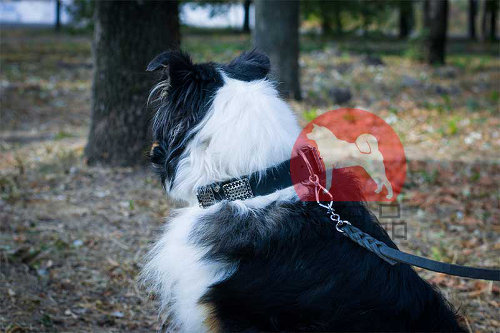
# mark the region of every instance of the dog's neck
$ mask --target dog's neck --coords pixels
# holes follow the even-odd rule
[[[200,124],[196,134],[188,146],[177,168],[177,172],[169,193],[173,198],[182,200],[197,206],[196,189],[200,186],[237,177],[243,176],[256,171],[263,170],[291,157],[292,148],[300,131],[295,116],[286,103],[279,98],[275,89],[270,82],[264,80],[260,81],[245,82],[231,79],[225,77],[225,85],[219,90],[214,99],[213,104],[205,120]]]

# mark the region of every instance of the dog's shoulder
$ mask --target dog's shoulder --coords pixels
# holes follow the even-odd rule
[[[296,199],[285,201],[276,201],[259,208],[242,210],[238,204],[233,202],[222,202],[217,208],[206,213],[196,221],[191,232],[191,238],[201,246],[210,249],[209,254],[219,257],[233,258],[233,254],[244,255],[255,255],[262,252],[266,253],[270,251],[270,247],[279,244],[280,248],[302,246],[309,241],[315,244],[319,240],[327,243],[334,242],[340,235],[325,210],[314,202],[307,202]],[[344,202],[340,201],[334,203],[335,210],[345,219],[350,221],[358,227],[394,247],[395,245],[363,202]]]
[[[262,330],[343,330],[376,328],[387,329],[404,322],[400,317],[404,308],[412,307],[416,313],[425,314],[427,306],[435,309],[442,304],[438,294],[407,265],[392,266],[353,242],[337,231],[325,211],[314,202],[291,201],[287,202],[274,202],[263,208],[242,214],[233,204],[222,205],[217,212],[206,216],[194,229],[203,245],[209,249],[205,257],[208,261],[237,263],[237,268],[230,276],[212,285],[201,301],[214,305],[222,326],[229,330],[257,329]],[[339,215],[344,219],[392,247],[396,247],[364,204],[360,202],[336,202],[334,207]],[[439,310],[451,318],[452,314],[445,307]],[[402,331],[412,326],[401,326]],[[411,323],[407,320],[405,325],[416,325]],[[419,306],[412,305],[416,299]],[[361,306],[367,310],[359,312]]]

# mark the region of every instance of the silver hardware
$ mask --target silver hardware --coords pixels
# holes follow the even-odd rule
[[[219,192],[220,188],[220,187],[217,183],[213,188],[213,189],[215,192]]]
[[[197,193],[197,197],[200,207],[205,208],[206,208],[216,203],[216,202],[213,191],[211,187],[212,186],[202,186],[198,188]]]
[[[299,150],[299,154],[303,159],[307,167],[310,174],[309,179],[309,184],[314,185],[315,197],[317,204],[322,207],[326,209],[328,214],[330,215],[330,219],[335,223],[335,229],[341,233],[346,233],[341,229],[346,225],[351,225],[350,221],[341,220],[340,215],[336,213],[333,207],[333,197],[331,193],[324,187],[320,183],[318,175],[314,173],[313,169],[304,153]],[[320,191],[321,191],[328,196],[330,201],[326,204],[322,203],[319,198]]]
[[[346,225],[351,225],[351,223],[347,221],[343,220],[343,221],[341,220],[336,223],[336,230],[342,233],[344,233],[346,232],[342,230],[342,226],[343,227]]]
[[[241,178],[241,179],[231,182],[222,186],[225,195],[227,199],[231,201],[236,200],[242,200],[251,198],[254,196],[251,188],[250,183],[248,178]]]

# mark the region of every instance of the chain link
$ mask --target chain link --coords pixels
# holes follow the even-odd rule
[[[342,227],[346,225],[351,225],[350,221],[342,220],[339,214],[336,213],[333,207],[333,197],[331,193],[324,187],[320,183],[318,175],[314,173],[313,169],[304,153],[301,151],[299,151],[300,156],[302,157],[307,167],[310,174],[309,178],[309,182],[314,186],[315,195],[315,199],[318,205],[326,209],[328,214],[330,215],[330,219],[335,223],[336,230],[344,234]],[[326,204],[320,201],[320,195],[321,191],[329,197],[329,202]]]

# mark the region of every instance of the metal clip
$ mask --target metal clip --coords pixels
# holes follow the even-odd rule
[[[305,163],[310,175],[309,178],[309,183],[314,186],[315,196],[316,201],[318,205],[326,209],[327,209],[327,214],[330,214],[330,219],[335,223],[335,227],[337,231],[344,234],[346,232],[342,230],[343,226],[352,224],[349,221],[341,220],[340,215],[336,213],[333,207],[333,197],[331,193],[324,187],[320,183],[318,175],[315,173],[313,168],[310,162],[306,156],[303,150],[299,150],[299,155],[301,156]],[[319,196],[321,191],[329,197],[329,201],[327,205],[321,202]],[[317,153],[314,148],[313,155],[316,159]],[[315,160],[316,164],[319,162]]]

